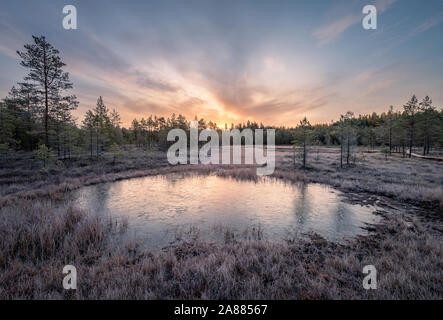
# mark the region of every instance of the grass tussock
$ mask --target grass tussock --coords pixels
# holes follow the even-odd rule
[[[66,193],[82,186],[150,175],[174,173],[214,174],[237,179],[258,179],[255,166],[197,165],[169,166],[162,151],[127,153],[115,162],[101,159],[82,159],[65,163],[62,167],[40,170],[31,166],[26,170],[27,160],[8,163],[8,167],[0,170],[0,299],[443,299],[442,249],[443,163],[414,158],[410,159],[394,155],[386,158],[378,153],[356,152],[353,163],[343,169],[339,168],[338,148],[311,148],[308,158],[308,168],[302,169],[297,161],[294,166],[293,151],[289,148],[277,148],[274,177],[292,182],[314,182],[327,184],[346,192],[349,201],[376,204],[387,209],[383,223],[369,228],[373,231],[370,236],[356,238],[345,244],[335,244],[313,235],[310,239],[288,239],[284,242],[269,242],[260,230],[240,241],[230,230],[225,230],[225,243],[221,245],[202,241],[197,236],[157,252],[145,252],[134,242],[124,239],[125,224],[116,224],[105,217],[97,217],[66,204],[59,204]],[[78,273],[78,288],[75,292],[62,289],[63,267],[68,264],[76,266]],[[373,264],[378,271],[378,289],[366,291],[362,288],[363,266]],[[198,236],[200,230],[192,230]]]
[[[107,219],[89,215],[66,204],[55,209],[49,201],[27,201],[0,209],[0,299],[7,299],[439,299],[443,299],[442,252],[439,234],[426,232],[427,228],[417,219],[408,222],[400,217],[390,217],[384,224],[377,226],[372,236],[358,238],[344,245],[332,243],[314,235],[310,239],[275,243],[267,241],[228,241],[224,244],[218,245],[198,240],[185,242],[154,253],[140,250],[137,245],[119,236],[124,230]],[[364,290],[362,286],[362,267],[368,264],[376,266],[378,273],[378,290]],[[62,270],[67,263],[76,266],[78,274],[78,289],[69,291],[62,288],[63,275]]]

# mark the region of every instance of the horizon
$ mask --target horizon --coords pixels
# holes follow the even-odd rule
[[[128,0],[39,0],[4,0],[0,18],[0,271],[0,300],[110,300],[118,302],[100,306],[110,312],[123,300],[137,300],[140,310],[170,318],[197,318],[250,317],[276,319],[292,313],[309,300],[330,301],[443,300],[442,236],[443,232],[443,0]],[[15,302],[10,311],[32,310],[36,308],[18,308]]]
[[[330,1],[310,4],[281,1],[274,3],[251,1],[237,2],[195,1],[184,3],[174,1],[142,3],[137,1],[126,3],[97,1],[93,3],[76,1],[70,2],[77,7],[78,30],[65,30],[61,25],[63,3],[9,2],[0,16],[0,65],[3,71],[0,75],[0,93],[3,98],[26,73],[16,52],[32,41],[31,35],[44,35],[53,46],[58,49],[74,84],[73,94],[77,95],[80,105],[74,114],[80,121],[101,95],[110,110],[115,109],[120,113],[123,127],[129,127],[132,119],[154,115],[168,117],[173,113],[182,114],[190,121],[196,116],[216,122],[219,127],[251,121],[271,126],[295,127],[305,115],[312,124],[328,124],[350,109],[357,115],[385,112],[391,104],[397,111],[414,93],[420,99],[428,94],[439,109],[443,103],[443,80],[440,73],[443,68],[443,41],[438,41],[443,30],[443,1],[432,0],[424,5],[418,1],[381,0],[377,1]],[[377,30],[363,30],[361,23],[363,6],[370,3],[377,7]]]

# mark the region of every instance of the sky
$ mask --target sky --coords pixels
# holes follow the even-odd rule
[[[129,126],[133,119],[151,115],[166,116],[181,113],[191,120],[195,117],[216,121],[219,126],[251,120],[271,125],[295,126],[305,115],[311,123],[325,123],[336,119],[350,109],[355,115],[386,111],[391,104],[398,110],[414,93],[420,99],[429,94],[437,107],[443,106],[443,0],[336,0],[296,1],[225,0],[127,1],[104,0],[85,1],[2,0],[0,14],[0,97],[5,97],[13,85],[22,80],[27,72],[21,65],[16,51],[32,40],[32,35],[44,35],[51,44],[59,50],[74,85],[72,93],[77,95],[80,105],[74,113],[80,123],[86,111],[94,106],[98,97],[102,95],[107,108],[119,111],[124,126]],[[369,3],[377,7],[377,30],[364,30],[362,8]],[[64,5],[75,5],[77,12],[77,30],[65,30],[62,25]]]

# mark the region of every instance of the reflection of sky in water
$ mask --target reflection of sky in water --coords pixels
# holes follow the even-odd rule
[[[110,183],[84,187],[74,193],[75,202],[81,207],[95,212],[110,214],[114,217],[128,217],[130,233],[135,233],[137,238],[143,237],[148,247],[157,247],[166,245],[175,239],[177,230],[186,230],[193,226],[199,227],[201,237],[210,237],[214,226],[222,226],[232,228],[235,232],[260,225],[269,239],[281,239],[292,233],[314,231],[331,240],[337,240],[364,232],[360,228],[364,222],[376,222],[376,216],[372,214],[373,208],[348,204],[341,201],[340,192],[327,186],[316,184],[293,184],[270,178],[261,178],[258,182],[250,181],[242,181],[214,176],[169,175],[138,178]]]

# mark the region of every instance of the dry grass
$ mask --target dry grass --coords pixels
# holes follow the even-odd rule
[[[18,205],[0,209],[0,232],[2,240],[0,244],[0,299],[7,299],[439,299],[443,299],[442,266],[442,251],[440,237],[427,231],[417,219],[408,224],[399,218],[391,218],[384,224],[377,227],[373,236],[357,238],[346,245],[332,244],[315,235],[309,240],[280,243],[261,241],[230,241],[222,246],[200,241],[188,242],[155,253],[142,251],[134,244],[121,239],[119,227],[107,220],[91,216],[68,205],[56,208],[48,202],[36,202],[26,201]],[[67,263],[76,266],[78,273],[78,290],[70,291],[62,289],[62,269]],[[362,267],[368,264],[376,265],[378,273],[378,289],[369,291],[362,289]]]
[[[371,193],[396,199],[427,207],[443,207],[443,163],[434,161],[414,158],[403,158],[397,154],[390,156],[385,161],[385,156],[379,152],[368,153],[363,149],[356,149],[352,164],[340,170],[340,157],[338,148],[316,147],[311,147],[308,157],[308,169],[304,170],[297,164],[294,168],[293,152],[289,149],[281,149],[277,152],[276,167],[280,173],[276,172],[276,175],[288,175],[304,181],[328,184],[344,191]]]
[[[373,201],[387,210],[383,224],[374,227],[371,236],[357,238],[344,245],[330,243],[319,237],[276,243],[265,241],[238,241],[228,236],[224,245],[218,245],[199,240],[185,242],[158,252],[146,252],[124,239],[121,226],[59,202],[65,193],[85,185],[143,176],[176,172],[211,173],[243,179],[256,179],[255,168],[232,166],[168,166],[161,152],[129,156],[114,163],[93,161],[82,167],[79,162],[69,164],[65,167],[42,171],[14,169],[14,165],[0,171],[0,299],[176,299],[439,299],[443,299],[442,236],[443,163],[391,156],[386,162],[382,154],[357,152],[356,163],[340,170],[337,148],[319,148],[318,157],[314,147],[308,158],[309,169],[304,170],[294,165],[291,150],[281,148],[277,153],[277,169],[273,175],[277,178],[297,182],[318,182],[328,184],[347,192],[351,201]],[[65,264],[75,264],[79,274],[78,291],[67,291],[62,288],[62,269]],[[362,267],[368,264],[376,265],[378,273],[378,290],[365,291],[362,287]]]
[[[85,186],[134,178],[146,176],[171,174],[174,173],[184,173],[207,174],[218,171],[222,167],[215,165],[183,165],[181,166],[164,166],[150,169],[113,172],[101,175],[97,174],[91,174],[73,178],[69,177],[49,180],[44,183],[39,182],[39,188],[34,188],[24,185],[17,191],[7,194],[0,198],[0,207],[13,204],[25,199],[32,199],[49,198],[53,200],[62,199],[65,193],[79,188]],[[227,170],[238,169],[238,166],[228,165],[222,168]],[[240,166],[243,168],[249,168],[249,166]],[[59,180],[56,182],[51,180]]]
[[[62,183],[70,179],[79,179],[83,181],[88,181],[112,173],[126,173],[129,171],[136,171],[159,168],[168,166],[165,153],[161,151],[142,151],[134,148],[130,148],[124,152],[124,157],[119,158],[114,161],[109,159],[109,154],[99,158],[77,158],[69,160],[65,160],[61,165],[53,165],[47,168],[41,168],[40,164],[35,160],[33,155],[28,153],[19,153],[15,155],[15,160],[9,161],[6,165],[0,162],[0,196],[4,196],[14,194],[18,192],[40,189],[44,188],[49,185]]]
[[[353,164],[341,170],[339,166],[339,148],[311,147],[308,156],[308,169],[304,170],[298,165],[294,166],[293,151],[288,147],[278,147],[276,154],[276,170],[274,176],[294,181],[315,182],[327,184],[345,191],[370,193],[406,201],[424,207],[443,207],[443,162],[439,162],[414,158],[403,158],[399,155],[389,156],[387,161],[381,153],[366,153],[364,149],[356,149]],[[23,160],[10,163],[8,168],[0,169],[0,206],[10,202],[15,197],[35,198],[72,190],[84,185],[118,180],[147,175],[163,174],[168,172],[189,171],[206,173],[223,169],[231,169],[240,167],[231,165],[189,165],[174,167],[168,165],[165,153],[161,151],[143,152],[139,150],[127,150],[124,157],[114,162],[105,158],[99,159],[80,159],[67,162],[64,167],[56,167],[45,170],[40,170],[30,161]],[[256,174],[254,168],[254,174],[238,172],[237,176],[245,174],[250,178]]]

